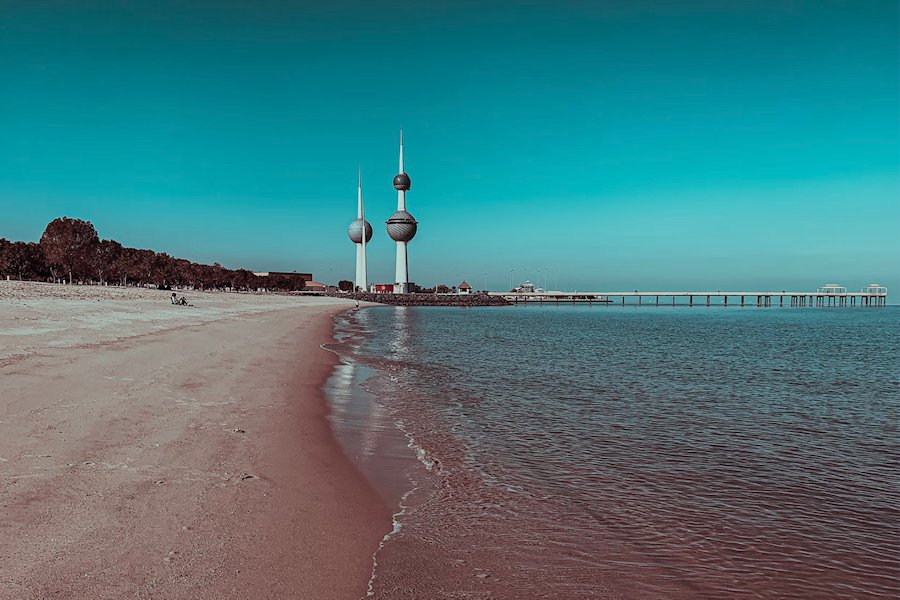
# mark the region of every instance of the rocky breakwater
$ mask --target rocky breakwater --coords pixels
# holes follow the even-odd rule
[[[390,294],[386,293],[380,294],[367,293],[343,294],[328,294],[345,298],[351,297],[363,301],[398,306],[462,306],[469,307],[492,306],[507,306],[511,304],[503,298],[498,296],[490,296],[486,294],[434,294],[422,293],[400,294]]]

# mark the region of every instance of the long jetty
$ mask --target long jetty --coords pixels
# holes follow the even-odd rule
[[[524,303],[549,303],[626,304],[626,298],[630,300],[629,305],[711,306],[715,298],[720,305],[769,307],[774,306],[809,307],[881,307],[887,305],[887,290],[882,288],[877,291],[844,292],[810,291],[690,291],[568,292],[549,291],[545,292],[491,292],[491,296],[498,296],[513,304]]]

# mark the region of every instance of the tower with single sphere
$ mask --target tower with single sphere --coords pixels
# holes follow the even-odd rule
[[[370,223],[365,220],[365,216],[361,185],[361,168],[358,174],[358,205],[357,218],[348,226],[348,235],[353,243],[356,245],[356,268],[355,287],[367,292],[367,269],[366,246],[371,239],[373,234],[373,230]]]
[[[398,192],[398,209],[386,222],[388,235],[397,243],[396,262],[396,272],[395,293],[408,293],[410,286],[408,271],[408,262],[407,245],[414,237],[417,231],[417,221],[406,209],[406,192],[411,188],[411,181],[404,169],[403,138],[402,128],[400,134],[399,165],[399,173],[393,178],[393,186]]]

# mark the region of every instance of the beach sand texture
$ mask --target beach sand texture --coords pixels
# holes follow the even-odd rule
[[[167,291],[30,284],[0,281],[0,598],[363,598],[377,542],[390,526],[390,513],[340,450],[329,429],[321,387],[336,359],[319,345],[331,339],[331,316],[352,304],[332,299],[187,292],[194,308],[169,305]]]

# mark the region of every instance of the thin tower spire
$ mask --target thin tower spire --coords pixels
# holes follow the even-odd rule
[[[361,271],[362,288],[364,292],[368,292],[367,277],[367,257],[366,252],[367,240],[366,232],[367,232],[361,182],[361,165],[358,165],[358,207],[359,217],[362,221],[361,259],[362,260]]]
[[[361,185],[361,165],[358,165],[358,213],[357,218],[363,218],[363,203]]]
[[[400,132],[400,137],[399,160],[399,173],[405,173],[404,168],[403,145],[403,131],[401,127]]]

